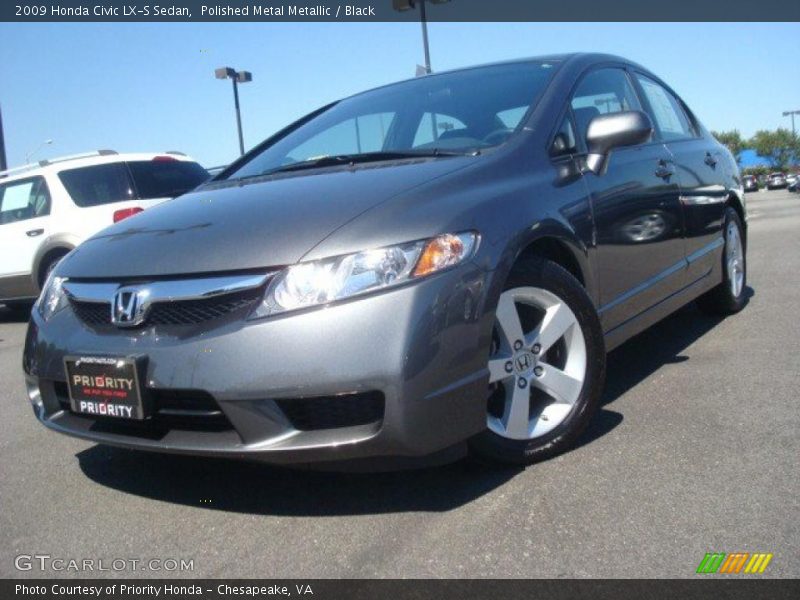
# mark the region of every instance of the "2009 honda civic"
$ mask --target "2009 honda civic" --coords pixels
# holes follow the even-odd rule
[[[107,228],[74,250],[56,267],[33,311],[23,355],[28,394],[38,420],[55,431],[107,444],[158,451],[257,459],[277,463],[416,457],[466,450],[503,463],[529,464],[570,448],[590,421],[603,393],[606,352],[695,298],[703,310],[724,314],[738,312],[746,301],[746,212],[741,179],[734,160],[669,86],[643,67],[611,55],[579,54],[529,59],[426,76],[365,92],[323,107],[278,132],[195,191]]]

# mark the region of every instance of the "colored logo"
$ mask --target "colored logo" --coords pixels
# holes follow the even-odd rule
[[[717,553],[707,553],[697,568],[696,573],[701,574],[737,574],[741,573],[752,574],[759,574],[764,572],[773,557],[773,553],[745,553],[741,552],[728,554],[719,552]]]

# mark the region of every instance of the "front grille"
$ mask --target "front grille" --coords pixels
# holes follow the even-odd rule
[[[211,394],[201,390],[162,390],[148,389],[147,392],[152,401],[152,417],[144,421],[127,421],[102,417],[96,418],[109,426],[117,425],[125,427],[147,428],[157,430],[173,429],[205,431],[224,431],[234,429]],[[67,383],[57,381],[53,383],[54,390],[62,409],[71,411]],[[80,416],[95,419],[93,415],[78,415]]]
[[[95,325],[110,324],[111,320],[111,303],[105,303],[83,302],[72,300],[71,305],[79,319],[90,325]]]
[[[329,429],[364,425],[381,421],[384,415],[384,395],[376,390],[370,392],[308,398],[290,399],[279,399],[275,401],[296,429],[303,431]]]
[[[207,299],[154,304],[149,315],[148,322],[158,325],[187,325],[205,322],[221,317],[252,305],[262,295],[259,289]]]
[[[255,288],[250,290],[217,296],[204,299],[153,303],[144,325],[194,325],[215,320],[252,307],[261,297],[263,293],[263,288]],[[111,303],[88,302],[71,299],[71,304],[78,318],[89,325],[96,326],[111,325]]]

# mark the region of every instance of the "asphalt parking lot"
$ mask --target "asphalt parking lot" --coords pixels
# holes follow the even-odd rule
[[[749,304],[740,315],[724,320],[706,317],[690,306],[611,353],[604,407],[576,450],[526,470],[494,469],[467,461],[419,471],[363,475],[293,471],[217,460],[154,455],[102,447],[49,432],[36,422],[25,396],[20,365],[25,326],[0,307],[0,577],[76,576],[80,573],[14,569],[15,555],[43,554],[70,559],[194,559],[194,571],[184,574],[137,570],[116,575],[151,577],[182,575],[209,577],[692,577],[705,552],[770,552],[775,555],[763,577],[800,577],[800,395],[800,323],[800,195],[777,191],[750,194]]]

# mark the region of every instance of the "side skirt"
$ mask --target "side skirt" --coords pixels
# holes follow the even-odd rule
[[[719,283],[718,279],[713,277],[715,271],[711,271],[687,286],[669,296],[650,308],[615,327],[605,333],[606,350],[610,351],[692,301]]]

